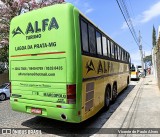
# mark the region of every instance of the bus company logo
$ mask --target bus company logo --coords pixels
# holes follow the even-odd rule
[[[93,63],[91,59],[90,62],[89,60],[86,64],[87,71],[87,75],[90,71],[95,71],[95,68]]]
[[[19,26],[16,28],[16,31],[15,29],[12,31],[13,37],[18,34],[23,34],[24,35],[23,31],[21,30]]]
[[[98,74],[109,73],[107,72],[113,73],[114,71],[114,69],[113,62],[109,62],[108,60],[108,62],[99,60],[97,63],[96,68],[95,67],[92,60],[88,61],[87,61],[86,65],[87,73],[85,74],[87,74],[91,71],[93,71]]]
[[[34,23],[29,22],[25,30],[25,34],[19,26],[15,29],[15,27],[12,32],[13,36],[14,37],[19,34],[19,35],[21,34],[26,35],[26,40],[34,39],[39,38],[41,38],[41,34],[42,36],[41,32],[50,31],[53,29],[57,29],[55,30],[59,29],[59,26],[55,17],[53,17],[50,19],[47,18],[42,20],[41,23],[38,21],[32,22]]]

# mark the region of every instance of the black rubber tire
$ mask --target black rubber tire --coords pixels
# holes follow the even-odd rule
[[[125,88],[125,91],[127,89],[130,82],[129,80],[129,76],[127,79],[127,84]]]
[[[0,96],[0,101],[2,101],[6,100],[6,95],[3,93],[1,93]]]
[[[104,106],[105,110],[108,110],[110,106],[110,90],[111,90],[109,86],[106,87],[106,88],[104,102]]]
[[[116,84],[114,84],[112,90],[112,102],[113,104],[116,100],[117,96],[117,88]]]
[[[129,85],[130,81],[129,80],[129,76],[127,79],[127,87]]]

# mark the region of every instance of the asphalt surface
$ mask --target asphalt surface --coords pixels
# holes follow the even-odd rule
[[[0,102],[0,128],[4,129],[9,128],[16,128],[14,129],[21,128],[28,128],[35,131],[40,129],[43,134],[43,135],[40,136],[91,136],[97,133],[108,120],[115,111],[127,96],[132,90],[138,82],[139,81],[131,81],[131,82],[127,89],[122,92],[118,97],[115,103],[111,105],[109,110],[107,111],[102,110],[93,117],[84,122],[83,122],[79,124],[65,123],[60,121],[54,120],[28,114],[24,113],[16,112],[11,110],[10,104],[9,100],[1,101]],[[89,129],[91,129],[87,135],[80,133],[87,133]],[[31,136],[36,136],[34,135],[28,135]],[[73,131],[72,129],[73,126]],[[49,135],[46,134],[51,134]]]
[[[153,75],[149,75],[145,78],[142,78],[140,81],[132,91],[116,110],[106,123],[105,123],[101,129],[102,133],[102,134],[98,133],[93,136],[96,137],[145,137],[160,137],[160,91],[158,87],[157,83]],[[104,134],[105,130],[110,128],[111,129],[116,129],[114,133],[112,134]]]

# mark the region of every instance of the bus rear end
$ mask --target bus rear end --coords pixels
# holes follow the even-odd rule
[[[80,112],[81,104],[79,103],[81,99],[80,92],[77,90],[81,91],[81,79],[80,71],[76,71],[77,66],[78,67],[82,65],[77,61],[79,57],[79,52],[77,53],[78,48],[76,37],[76,29],[78,21],[76,15],[74,14],[78,14],[77,10],[70,4],[58,4],[26,13],[22,15],[18,16],[11,21],[10,34],[9,52],[10,74],[10,80],[12,88],[12,95],[10,99],[12,110],[33,114],[50,118],[69,122],[73,122],[77,123],[81,121],[81,114]]]

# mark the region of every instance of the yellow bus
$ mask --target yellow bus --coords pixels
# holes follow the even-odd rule
[[[115,101],[118,94],[129,84],[130,76],[129,69],[130,57],[129,53],[120,46],[101,30],[83,15],[79,11],[76,7],[68,3],[58,4],[29,12],[16,17],[11,22],[10,31],[9,54],[10,71],[9,76],[12,88],[12,94],[10,100],[11,106],[13,110],[27,113],[72,123],[79,123],[95,115],[98,111],[104,107],[108,109],[111,101]]]

